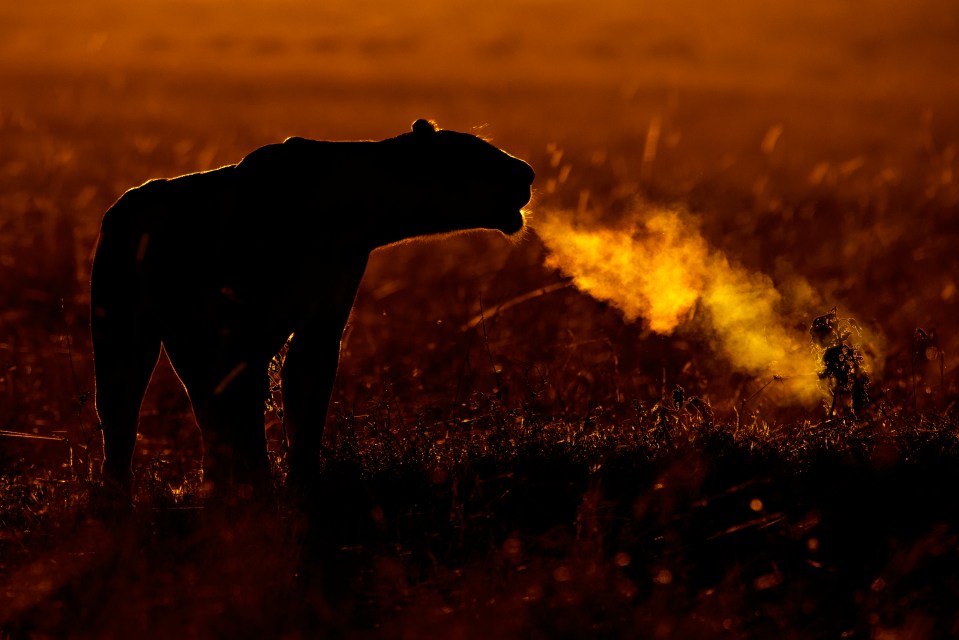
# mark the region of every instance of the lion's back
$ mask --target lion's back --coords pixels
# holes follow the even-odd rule
[[[127,191],[110,207],[104,215],[101,222],[101,234],[113,236],[129,230],[146,217],[145,212],[154,206],[164,198],[167,179],[154,179]]]
[[[152,180],[128,191],[106,212],[101,223],[101,245],[106,244],[123,253],[135,251],[138,263],[154,264],[166,269],[170,262],[190,261],[191,255],[201,255],[210,251],[217,240],[217,228],[233,226],[230,219],[235,215],[235,197],[233,193],[232,167],[224,167],[210,171],[186,175],[171,179]]]

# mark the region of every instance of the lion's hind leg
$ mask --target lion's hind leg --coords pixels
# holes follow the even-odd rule
[[[188,393],[195,417],[203,437],[203,463],[204,493],[218,498],[244,497],[270,490],[271,480],[264,421],[265,403],[270,392],[267,370],[270,357],[259,345],[258,337],[236,329],[237,323],[220,319],[209,323],[214,316],[201,307],[189,307],[183,315],[189,322],[165,327],[162,337],[165,350],[175,371]]]
[[[213,491],[242,498],[257,495],[269,490],[271,479],[264,421],[265,402],[269,393],[269,379],[266,374],[267,364],[259,358],[238,358],[229,360],[230,365],[216,371],[212,392],[205,391],[191,396],[198,421],[204,436],[204,478],[212,482]]]
[[[94,261],[91,282],[91,318],[96,386],[96,407],[103,435],[104,452],[103,477],[109,487],[124,493],[129,493],[132,476],[131,466],[136,439],[139,408],[160,353],[161,342],[149,310],[145,310],[135,277],[135,256],[125,259],[123,247],[114,246],[113,238],[105,234],[101,238]]]

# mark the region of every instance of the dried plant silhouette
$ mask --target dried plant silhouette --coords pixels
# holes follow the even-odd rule
[[[292,482],[301,482],[316,468],[344,330],[371,250],[408,239],[474,229],[489,229],[512,235],[524,227],[522,208],[529,202],[534,174],[529,165],[473,135],[441,130],[427,120],[417,120],[409,133],[378,142],[323,142],[294,138],[256,150],[235,165],[167,180],[154,180],[125,193],[104,216],[92,270],[91,301],[97,408],[104,435],[104,480],[125,493],[129,491],[139,409],[162,346],[189,395],[205,441],[204,467],[215,490],[235,485],[242,491],[267,484],[270,472],[264,429],[264,406],[270,395],[268,369],[271,361],[289,340],[280,375],[284,418],[290,439],[288,461]]]
[[[358,3],[353,0],[250,2],[92,0],[74,3],[0,2],[0,633],[6,638],[758,638],[948,638],[959,628],[959,369],[959,84],[959,17],[955,0],[833,2],[829,0],[637,3],[630,0]],[[371,252],[362,277],[344,236],[389,240],[402,234],[365,216],[368,204],[434,187],[445,225],[501,195],[510,209],[486,208],[479,223],[509,228],[529,188],[526,178],[481,178],[503,156],[473,139],[468,170],[437,158],[431,185],[408,153],[363,173],[340,162],[311,168],[291,159],[312,149],[414,149],[413,132],[391,146],[386,141],[421,116],[492,141],[536,168],[534,206],[511,241],[497,232],[448,233],[439,242],[401,241]],[[102,491],[103,442],[94,410],[93,353],[90,299],[91,266],[104,212],[132,185],[211,170],[134,189],[107,220],[121,234],[103,270],[118,283],[158,278],[170,304],[122,326],[113,352],[140,372],[115,384],[135,390],[113,410],[127,415],[106,470],[116,492]],[[316,358],[329,387],[300,405],[301,429],[290,430],[296,358],[265,360],[281,344]],[[294,324],[330,294],[334,281],[305,282],[327,268],[361,281],[341,283],[341,329],[330,319],[321,341]],[[327,413],[320,456],[301,466],[311,491],[284,492],[288,436],[318,437]],[[261,500],[233,500],[264,473],[262,418],[274,491]],[[318,179],[340,207],[285,208]],[[110,301],[121,319],[158,292],[130,285]],[[296,170],[274,169],[291,187],[251,195],[287,153]],[[413,213],[382,208],[376,221],[409,225]],[[270,323],[270,340],[241,341],[260,320]],[[163,322],[182,337],[160,359]],[[317,140],[383,140],[369,143],[280,142],[293,133]],[[203,481],[204,436],[209,441],[205,478],[227,495],[208,497]],[[197,366],[189,398],[178,376]],[[227,210],[246,219],[217,228]],[[216,314],[237,324],[217,333]],[[241,435],[249,457],[231,452]]]

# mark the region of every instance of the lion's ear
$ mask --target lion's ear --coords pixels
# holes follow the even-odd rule
[[[412,131],[419,135],[435,133],[437,129],[435,124],[431,121],[424,119],[417,119],[412,125]]]

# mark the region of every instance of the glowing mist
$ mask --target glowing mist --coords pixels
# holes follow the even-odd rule
[[[715,352],[737,370],[754,375],[777,375],[791,378],[790,391],[802,402],[821,399],[816,360],[805,331],[792,329],[786,311],[808,302],[810,286],[802,280],[791,284],[789,291],[806,291],[805,300],[785,300],[770,278],[730,263],[723,253],[709,246],[692,217],[682,211],[651,207],[636,212],[627,223],[617,228],[585,228],[575,224],[570,213],[562,211],[545,212],[536,224],[536,231],[550,251],[546,264],[570,276],[579,289],[620,309],[629,322],[642,318],[652,332],[669,335],[678,329],[706,336]],[[815,308],[804,309],[810,319],[817,314]]]
[[[701,237],[690,235],[675,212],[654,212],[642,222],[625,229],[579,229],[561,215],[550,214],[547,220],[538,221],[536,230],[551,252],[546,264],[572,276],[577,287],[598,299],[610,302],[620,308],[629,322],[644,317],[653,332],[668,334],[687,318],[696,303],[705,284],[704,264],[708,256],[708,247]]]

